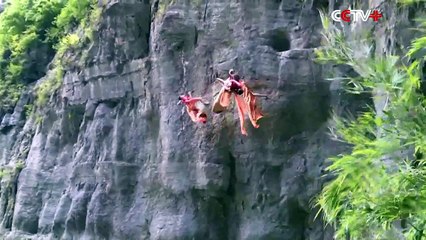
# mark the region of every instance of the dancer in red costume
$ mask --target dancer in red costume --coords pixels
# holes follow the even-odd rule
[[[200,122],[205,124],[207,121],[207,111],[206,105],[209,103],[204,102],[202,98],[200,97],[192,97],[190,93],[186,94],[188,95],[183,95],[179,96],[179,103],[184,103],[186,106],[187,113],[188,113],[190,117],[193,122]]]

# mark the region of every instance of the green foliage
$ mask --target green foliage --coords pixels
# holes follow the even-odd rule
[[[19,172],[25,167],[25,163],[21,160],[19,160],[12,166],[4,166],[0,167],[0,179],[7,178],[16,177]]]
[[[25,167],[25,163],[21,160],[18,160],[15,164],[14,168],[15,172],[19,172]]]
[[[424,2],[422,3],[426,2],[425,0],[398,0],[395,2],[405,5],[409,5],[421,3]]]
[[[38,125],[42,123],[43,121],[43,117],[40,113],[36,113],[35,116],[35,123]]]
[[[54,76],[46,79],[37,89],[37,98],[36,102],[37,106],[41,106],[45,104],[50,96],[61,86],[64,73],[63,67],[67,64],[65,54],[66,52],[83,46],[85,40],[93,41],[93,31],[99,22],[101,15],[101,9],[97,7],[97,0],[87,0],[83,1],[79,0],[69,0],[59,15],[56,20],[56,28],[53,28],[51,36],[60,36],[59,40],[55,48],[57,52],[56,58],[54,62]],[[77,34],[71,31],[77,29],[83,29],[83,39]]]
[[[0,179],[1,179],[9,175],[9,171],[6,171],[8,170],[4,168],[0,168]]]
[[[28,104],[24,106],[24,110],[25,116],[26,117],[32,116],[30,115],[32,114],[34,109],[34,105],[30,104]]]
[[[389,234],[395,231],[396,220],[407,223],[403,233],[407,239],[425,239],[426,207],[426,100],[420,89],[420,68],[419,60],[413,58],[412,53],[426,48],[426,42],[416,39],[408,53],[412,63],[408,66],[403,65],[398,56],[387,55],[383,56],[373,56],[371,50],[371,41],[364,36],[354,42],[348,39],[344,31],[331,24],[329,20],[321,13],[324,29],[323,33],[325,42],[323,47],[317,50],[317,61],[321,63],[342,64],[350,66],[358,73],[360,77],[347,79],[347,90],[355,94],[366,92],[374,96],[379,92],[383,92],[385,105],[382,109],[373,110],[373,106],[355,119],[344,119],[334,116],[333,136],[353,146],[351,152],[331,158],[331,164],[327,169],[334,179],[327,183],[318,197],[317,204],[326,222],[335,226],[337,239],[345,239],[349,233],[351,239],[391,239]],[[405,154],[411,149],[415,151],[414,155]]]
[[[65,32],[69,32],[79,25],[81,21],[85,18],[86,18],[87,10],[90,6],[90,1],[72,0],[68,0],[70,1],[67,1],[66,5],[62,10],[56,20],[56,25],[58,29],[63,31]]]
[[[0,16],[0,106],[7,107],[12,107],[18,98],[25,82],[21,78],[25,72],[31,69],[24,69],[24,64],[30,60],[29,50],[35,47],[49,44],[46,38],[46,29],[51,28],[56,16],[60,11],[61,7],[61,1],[54,1],[40,0],[38,1],[24,0],[14,1],[10,1],[10,4]]]
[[[56,50],[59,54],[61,58],[66,51],[83,43],[87,39],[92,40],[93,31],[100,18],[101,9],[97,8],[97,0],[11,0],[9,5],[0,15],[0,107],[13,107],[17,100],[25,84],[36,79],[25,79],[33,69],[29,68],[26,64],[32,61],[38,61],[32,56],[31,51],[40,48],[46,49],[46,55]],[[72,33],[78,28],[84,29],[84,37],[83,39]],[[57,84],[51,84],[53,87]]]
[[[37,93],[36,104],[37,106],[41,106],[45,105],[48,101],[50,96],[62,85],[63,70],[60,64],[53,70],[53,74],[48,76],[48,78],[40,84],[37,88]]]
[[[175,3],[175,0],[160,0],[159,3],[157,12],[158,16],[160,16],[164,15],[164,14],[169,6]]]
[[[77,46],[80,40],[77,34],[69,34],[64,37],[63,37],[58,45],[57,54],[60,56],[58,57],[63,57],[66,51],[72,48]]]

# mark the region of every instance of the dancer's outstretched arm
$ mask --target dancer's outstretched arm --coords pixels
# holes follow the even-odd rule
[[[220,82],[221,83],[223,84],[221,85],[225,85],[225,80],[224,80],[220,78],[216,78],[216,80]]]
[[[267,94],[253,93],[254,96],[259,97],[263,97],[267,98],[270,96]]]

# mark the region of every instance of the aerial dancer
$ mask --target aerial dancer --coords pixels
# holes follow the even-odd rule
[[[220,113],[227,109],[227,108],[230,104],[232,93],[237,93],[235,94],[241,95],[243,92],[241,84],[239,81],[239,76],[235,74],[233,69],[230,69],[228,75],[228,79],[224,80],[217,78],[218,81],[222,83],[223,86],[215,100],[212,111],[215,113]]]
[[[213,106],[213,112],[220,113],[227,109],[230,104],[231,100],[231,96],[233,93],[236,102],[240,120],[241,132],[244,135],[248,135],[246,130],[244,126],[245,118],[246,113],[248,116],[254,128],[259,128],[258,120],[264,117],[264,115],[259,108],[256,103],[256,96],[267,96],[253,93],[251,89],[240,79],[239,75],[235,74],[234,70],[232,69],[228,72],[228,77],[225,81],[219,78],[217,80],[222,83],[223,86],[215,100]]]
[[[186,105],[186,109],[188,114],[193,122],[200,122],[204,124],[207,122],[207,110],[206,105],[210,104],[209,103],[204,101],[201,97],[192,97],[190,92],[187,93],[189,94],[179,96],[179,100],[178,104],[182,103]]]

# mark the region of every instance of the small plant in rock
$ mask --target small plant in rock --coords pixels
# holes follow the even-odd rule
[[[20,172],[25,166],[25,164],[23,160],[19,160],[15,163],[14,170],[16,172]]]
[[[39,125],[43,122],[43,117],[40,113],[36,113],[35,122],[38,126]]]
[[[36,104],[38,107],[45,105],[49,99],[50,96],[60,87],[62,83],[63,71],[61,65],[59,65],[53,70],[53,74],[50,74],[46,80],[44,81],[37,87]]]
[[[17,176],[21,170],[25,167],[24,161],[20,160],[19,160],[12,166],[4,166],[0,167],[0,179],[9,178],[9,179]]]
[[[34,109],[34,105],[30,104],[28,104],[24,106],[24,110],[25,118],[28,118],[32,114]]]
[[[10,174],[8,170],[4,168],[0,168],[0,179],[2,179],[8,176],[10,175],[8,174]]]
[[[175,4],[175,0],[160,0],[158,6],[157,15],[159,16],[163,16],[165,13],[167,9],[170,5]]]

